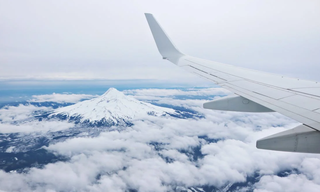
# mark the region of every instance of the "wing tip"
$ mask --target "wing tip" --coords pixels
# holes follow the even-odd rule
[[[179,60],[184,54],[183,54],[174,46],[172,41],[169,38],[157,21],[154,16],[150,13],[144,13],[145,15],[151,31],[155,41],[158,49],[163,58],[168,60],[176,64],[177,64]]]

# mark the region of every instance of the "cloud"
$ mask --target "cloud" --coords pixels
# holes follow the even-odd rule
[[[144,122],[140,121],[130,128],[120,131],[113,131],[101,133],[98,137],[75,138],[49,146],[48,149],[71,158],[70,162],[61,162],[48,165],[41,169],[34,168],[22,178],[36,183],[36,189],[46,189],[51,187],[56,190],[84,190],[89,189],[101,191],[103,186],[107,186],[109,190],[120,191],[126,189],[135,189],[141,191],[165,191],[170,190],[176,185],[187,187],[203,185],[211,185],[222,187],[229,183],[245,181],[247,176],[253,175],[257,170],[264,174],[275,174],[282,170],[298,168],[306,155],[300,154],[264,151],[255,148],[254,141],[260,134],[261,130],[250,129],[246,133],[255,138],[250,141],[245,137],[234,134],[216,143],[208,143],[196,136],[208,134],[213,138],[221,138],[220,131],[224,130],[229,133],[236,129],[243,131],[249,127],[234,126],[238,123],[243,124],[243,122],[236,122],[222,126],[205,119],[200,120],[204,122],[196,127],[198,120],[186,120],[151,118]],[[196,146],[201,146],[201,152],[205,155],[201,160],[193,161],[180,150],[187,150]],[[172,158],[173,162],[167,162],[163,157]],[[158,150],[150,143],[159,143]],[[63,182],[65,177],[69,178],[70,182]],[[265,116],[261,114],[260,118]],[[59,174],[55,174],[58,170]]]
[[[17,106],[7,106],[0,109],[0,120],[3,122],[11,122],[23,120],[30,118],[31,118],[35,115],[33,113],[36,111],[40,111],[49,110],[52,108],[44,107],[38,107],[31,105],[23,105],[21,104]]]
[[[196,81],[193,76],[162,60],[154,42],[143,13],[150,12],[154,14],[177,46],[184,52],[192,55],[241,66],[301,76],[318,79],[319,63],[318,53],[320,28],[318,24],[319,13],[316,8],[320,6],[317,0],[304,2],[296,1],[255,1],[245,0],[242,4],[235,0],[230,2],[212,1],[203,1],[199,3],[191,0],[163,1],[152,2],[144,0],[126,2],[124,7],[124,1],[95,1],[90,3],[82,0],[67,2],[59,0],[51,2],[40,1],[30,4],[19,0],[20,8],[10,1],[2,2],[0,9],[1,36],[3,42],[0,46],[0,59],[2,63],[0,74],[0,78],[27,77],[31,78],[66,79],[124,78],[129,79],[172,79],[184,81]]]
[[[255,192],[275,192],[280,191],[278,192],[285,191],[298,192],[303,191],[316,192],[320,190],[320,185],[319,185],[308,179],[305,175],[301,174],[293,174],[286,177],[281,177],[273,175],[271,175],[263,176],[257,184],[255,184]]]
[[[23,105],[21,104],[17,106],[7,106],[0,109],[0,133],[23,133],[42,132],[44,133],[49,131],[53,132],[62,130],[74,127],[73,123],[52,120],[46,121],[47,120],[40,121],[34,118],[35,114],[43,113],[48,111],[52,111],[52,107],[39,107],[32,105]]]
[[[300,170],[305,173],[306,173],[307,178],[314,181],[315,183],[320,184],[320,159],[318,158],[307,158],[309,159],[305,159],[301,164],[301,166]]]
[[[172,120],[162,120],[162,124],[152,124],[148,122],[142,122],[122,131],[113,131],[102,133],[97,137],[75,138],[49,146],[48,149],[71,158],[70,162],[60,162],[47,165],[43,169],[33,168],[26,174],[8,173],[1,173],[5,179],[0,184],[4,190],[14,189],[1,185],[15,175],[21,184],[21,188],[25,187],[31,190],[33,186],[38,190],[51,189],[58,190],[91,190],[102,191],[104,186],[109,190],[121,191],[127,189],[135,189],[139,191],[165,191],[170,190],[176,186],[182,186],[187,187],[205,185],[211,185],[222,187],[229,183],[245,181],[247,176],[253,175],[257,170],[262,174],[275,174],[280,171],[299,167],[304,160],[306,165],[312,163],[305,159],[313,155],[288,153],[258,150],[254,146],[254,141],[227,139],[212,143],[208,143],[195,136],[208,132],[214,133],[219,131],[219,127],[215,127],[211,123],[210,130],[201,126],[196,128],[187,124],[188,120]],[[204,157],[196,161],[191,160],[181,150],[200,145]],[[162,143],[164,144],[156,151],[151,142]],[[248,133],[258,136],[258,130],[252,130]],[[162,157],[168,157],[174,160],[169,163]],[[231,127],[225,126],[224,129],[231,131]],[[263,188],[262,184],[257,184],[257,188]],[[311,180],[305,179],[307,186]],[[304,166],[306,170],[311,169]],[[311,172],[311,177],[315,174]],[[33,183],[30,187],[28,183]]]
[[[190,96],[188,95],[197,96],[207,96],[222,95],[226,95],[231,93],[231,92],[225,89],[221,88],[209,88],[195,89],[189,88],[189,89],[182,90],[184,89],[135,89],[125,90],[124,93],[129,94],[133,94],[135,97],[140,96],[177,96],[175,95],[184,96]]]
[[[54,94],[37,95],[33,95],[31,100],[29,101],[32,102],[49,102],[66,103],[76,103],[82,100],[87,99],[91,99],[95,97],[96,97],[96,95],[82,94],[66,94],[52,93]]]
[[[208,102],[207,97],[218,98],[224,96],[234,94],[229,91],[223,88],[208,88],[194,89],[191,88],[187,89],[135,89],[125,90],[124,93],[129,95],[133,95],[136,99],[148,101],[152,101],[152,102],[160,105],[165,104],[189,108],[195,107],[197,108],[202,107],[203,103]],[[196,98],[200,97],[203,99]]]
[[[0,132],[3,133],[27,133],[38,132],[42,132],[44,133],[49,131],[52,132],[59,131],[73,127],[74,127],[74,124],[72,123],[57,121],[52,121],[34,121],[26,122],[22,124],[9,124],[1,123],[0,126]]]

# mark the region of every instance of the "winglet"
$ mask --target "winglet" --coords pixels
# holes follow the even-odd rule
[[[174,45],[172,42],[161,27],[153,16],[153,15],[149,13],[145,13],[145,15],[152,33],[158,49],[164,60],[165,59],[166,59],[176,64],[177,64],[179,60],[183,55]]]

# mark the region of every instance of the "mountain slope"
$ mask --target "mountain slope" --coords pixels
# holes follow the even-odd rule
[[[61,119],[65,119],[70,121],[74,121],[77,123],[87,123],[95,125],[126,125],[130,124],[130,120],[133,119],[141,118],[147,115],[160,116],[174,115],[177,113],[173,109],[155,106],[151,104],[140,101],[130,96],[125,95],[114,88],[110,88],[109,90],[102,95],[98,97],[93,99],[80,102],[73,105],[56,109],[49,117],[57,117]]]

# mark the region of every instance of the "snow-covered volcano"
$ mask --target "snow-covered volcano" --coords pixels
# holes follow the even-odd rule
[[[110,88],[109,90],[102,95],[98,97],[93,99],[80,102],[73,105],[56,109],[49,117],[56,117],[79,123],[86,123],[94,125],[126,125],[130,124],[130,120],[135,119],[142,118],[146,116],[146,115],[161,116],[173,115],[176,114],[175,110],[173,109],[156,106],[151,104],[140,101],[130,96],[127,96],[122,93],[114,88]]]

